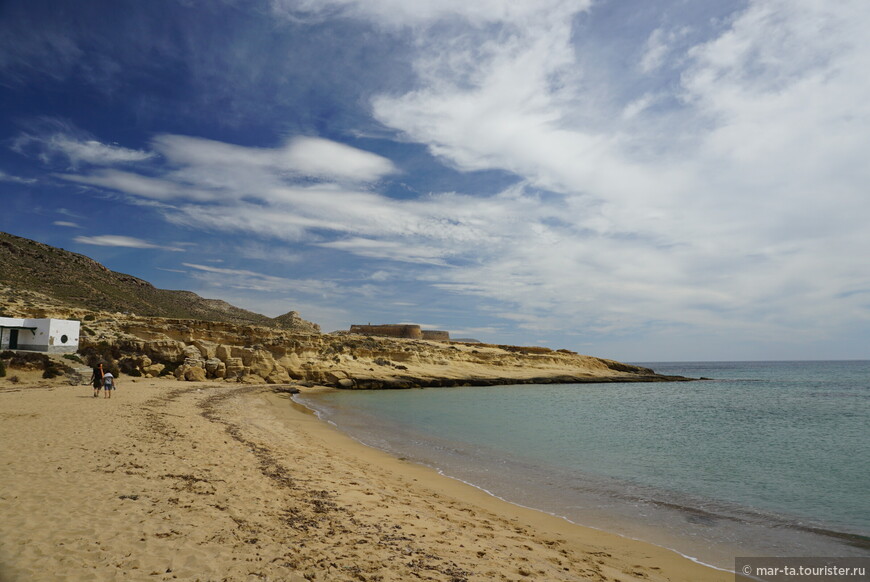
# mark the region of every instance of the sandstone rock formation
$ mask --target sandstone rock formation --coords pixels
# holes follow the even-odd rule
[[[358,389],[398,388],[519,383],[644,381],[673,379],[656,375],[650,370],[613,361],[537,346],[527,347],[430,341],[417,338],[374,337],[347,333],[335,334],[302,333],[279,328],[190,319],[174,319],[105,312],[69,306],[35,292],[18,290],[0,285],[0,302],[6,314],[15,317],[55,317],[82,321],[80,352],[120,368],[122,374],[156,377],[170,374],[191,381],[211,380],[229,382],[284,384],[295,382]]]
[[[467,345],[417,339],[376,337],[347,334],[301,334],[270,328],[201,321],[120,316],[116,315],[85,322],[82,346],[110,346],[122,354],[133,354],[140,358],[134,373],[151,376],[172,372],[175,377],[193,381],[211,380],[251,383],[286,384],[296,382],[360,389],[398,388],[518,383],[644,381],[663,379],[647,369],[583,355],[536,346],[524,347],[479,344]]]

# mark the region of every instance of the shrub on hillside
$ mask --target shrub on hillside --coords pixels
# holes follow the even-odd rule
[[[25,370],[45,370],[49,359],[47,355],[40,353],[18,352],[4,352],[4,357],[9,353],[8,364],[9,368]]]
[[[52,362],[46,366],[42,376],[42,378],[47,379],[51,379],[63,375],[63,371],[53,362]]]

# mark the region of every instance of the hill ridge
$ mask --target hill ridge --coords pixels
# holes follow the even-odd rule
[[[136,276],[111,270],[91,257],[0,231],[0,282],[17,289],[39,293],[69,306],[100,311],[131,312],[141,316],[199,320],[264,326],[303,332],[320,333],[318,325],[300,318],[294,310],[277,318],[273,318],[234,306],[222,300],[204,298],[191,291],[159,289],[149,282]]]

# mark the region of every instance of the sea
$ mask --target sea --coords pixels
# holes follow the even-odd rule
[[[694,382],[528,385],[373,391],[339,391],[295,397],[301,403],[360,442],[427,466],[513,503],[547,512],[575,523],[667,547],[704,564],[731,571],[736,556],[870,557],[870,361],[831,361],[751,362],[639,362],[661,374],[710,379]]]

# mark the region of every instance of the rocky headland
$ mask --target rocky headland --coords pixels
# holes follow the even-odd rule
[[[329,334],[223,322],[153,317],[96,311],[60,305],[49,297],[33,292],[22,293],[7,286],[0,286],[0,296],[8,316],[50,317],[82,320],[79,354],[91,363],[99,362],[116,367],[122,374],[140,377],[171,377],[191,381],[208,380],[254,384],[314,384],[353,389],[370,389],[530,383],[661,381],[680,379],[656,374],[650,369],[546,347],[528,347],[366,336],[347,333]]]
[[[532,383],[634,382],[685,380],[679,377],[662,376],[649,369],[576,353],[567,350],[433,340],[422,337],[381,337],[343,332],[324,335],[316,324],[303,320],[294,310],[274,319],[187,292],[159,290],[146,281],[111,271],[87,257],[0,232],[0,315],[16,317],[74,319],[82,322],[79,353],[87,365],[101,363],[122,374],[145,378],[170,377],[190,381],[213,381],[284,385],[322,385],[348,389],[372,389]],[[93,272],[110,283],[94,286]]]

